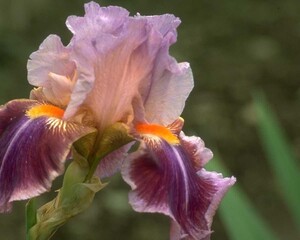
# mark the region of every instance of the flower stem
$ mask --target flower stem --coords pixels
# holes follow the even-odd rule
[[[26,240],[30,240],[29,234],[29,230],[35,225],[37,221],[36,212],[36,200],[34,197],[27,202],[25,211],[26,231]]]

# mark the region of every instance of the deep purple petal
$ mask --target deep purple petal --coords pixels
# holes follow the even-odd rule
[[[38,102],[33,100],[19,99],[21,100],[16,100],[12,101],[5,105],[1,106],[0,107],[0,137],[6,129],[9,124],[16,119],[18,119],[24,115],[24,111],[37,104],[38,104]]]
[[[121,171],[126,182],[130,184],[133,190],[130,194],[130,203],[136,211],[143,212],[159,212],[170,216],[180,227],[179,235],[186,234],[192,239],[204,239],[209,236],[211,232],[210,227],[214,213],[221,199],[229,187],[235,182],[235,178],[223,178],[221,174],[207,172],[203,169],[197,172],[190,153],[180,145],[171,145],[165,141],[148,137],[142,145],[141,149],[137,152],[132,154],[124,163],[124,167]],[[173,239],[177,238],[173,234]]]
[[[0,108],[0,203],[0,210],[4,211],[8,210],[12,201],[26,199],[36,196],[48,190],[51,186],[52,180],[62,173],[64,161],[65,161],[69,152],[72,143],[82,136],[92,131],[91,128],[81,126],[75,123],[68,123],[58,118],[42,116],[31,118],[26,114],[27,110],[42,103],[30,100],[16,100],[8,103]]]

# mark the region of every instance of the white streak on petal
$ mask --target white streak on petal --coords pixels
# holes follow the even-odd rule
[[[9,143],[2,160],[2,162],[5,162],[7,160],[7,156],[10,154],[12,149],[16,143],[19,139],[22,134],[31,123],[32,125],[32,120],[30,120],[25,123],[25,124],[20,127],[14,135]],[[2,174],[2,170],[4,169],[1,169],[0,174],[1,176]]]
[[[186,170],[186,166],[184,165],[183,161],[187,159],[183,159],[181,155],[178,152],[176,148],[171,148],[175,156],[174,162],[175,161],[177,160],[177,162],[180,168],[181,173],[182,171],[183,178],[185,189],[185,197],[186,209],[188,209],[189,197],[190,193],[188,192],[190,191],[189,188],[188,175]],[[173,162],[173,159],[172,160]]]

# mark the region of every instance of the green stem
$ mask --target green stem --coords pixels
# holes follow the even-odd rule
[[[37,220],[36,213],[36,200],[37,199],[33,198],[29,200],[26,205],[25,214],[26,233],[26,240],[30,240],[29,231],[31,228],[32,227],[36,224]]]
[[[84,182],[89,182],[90,180],[93,176],[95,172],[100,161],[104,156],[97,156],[97,151],[98,153],[100,143],[103,135],[98,132],[96,139],[96,141],[94,142],[92,150],[87,159],[87,160],[89,164],[90,165],[89,170]]]
[[[62,187],[59,191],[57,197],[40,208],[36,211],[36,209],[33,202],[29,202],[26,213],[27,221],[27,240],[49,240],[57,230],[71,218],[88,208],[92,202],[96,193],[106,185],[101,183],[100,179],[94,175],[100,160],[121,147],[134,140],[131,136],[129,136],[127,127],[121,123],[116,123],[105,129],[101,134],[96,132],[91,133],[81,138],[73,144],[73,161],[68,167],[65,173]]]
[[[29,217],[27,228],[27,240],[49,240],[59,228],[64,225],[67,221],[85,210],[89,207],[93,200],[96,193],[106,185],[101,183],[99,178],[93,177],[89,183],[82,183],[87,173],[88,163],[78,155],[74,155],[75,158],[68,168],[65,174],[62,188],[60,189],[56,198],[39,208],[34,215],[36,217],[36,221],[32,221]]]

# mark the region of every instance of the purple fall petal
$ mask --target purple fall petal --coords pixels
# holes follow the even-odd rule
[[[19,99],[21,100],[14,100],[10,102],[5,105],[0,106],[0,137],[6,129],[9,124],[16,119],[17,119],[23,116],[25,111],[31,107],[38,104],[38,102],[33,100]]]
[[[32,118],[26,115],[26,111],[31,108],[40,104],[39,102],[31,100],[16,100],[8,103],[0,108],[0,211],[5,211],[9,210],[11,201],[26,199],[39,195],[49,189],[54,178],[62,173],[65,161],[70,150],[72,143],[82,136],[94,130],[92,128],[81,126],[75,123],[69,123],[57,118],[43,116]]]
[[[235,182],[235,178],[223,178],[221,174],[206,171],[202,169],[197,172],[194,161],[194,157],[190,154],[189,149],[185,149],[180,145],[171,145],[162,139],[158,140],[157,139],[148,137],[142,145],[141,149],[137,152],[132,154],[124,163],[122,171],[123,178],[133,189],[129,197],[131,204],[136,211],[143,212],[158,212],[170,216],[181,228],[177,231],[173,231],[171,239],[181,239],[182,236],[186,235],[195,240],[202,239],[208,239],[211,232],[210,228],[211,226],[212,218],[221,199],[230,186]]]

